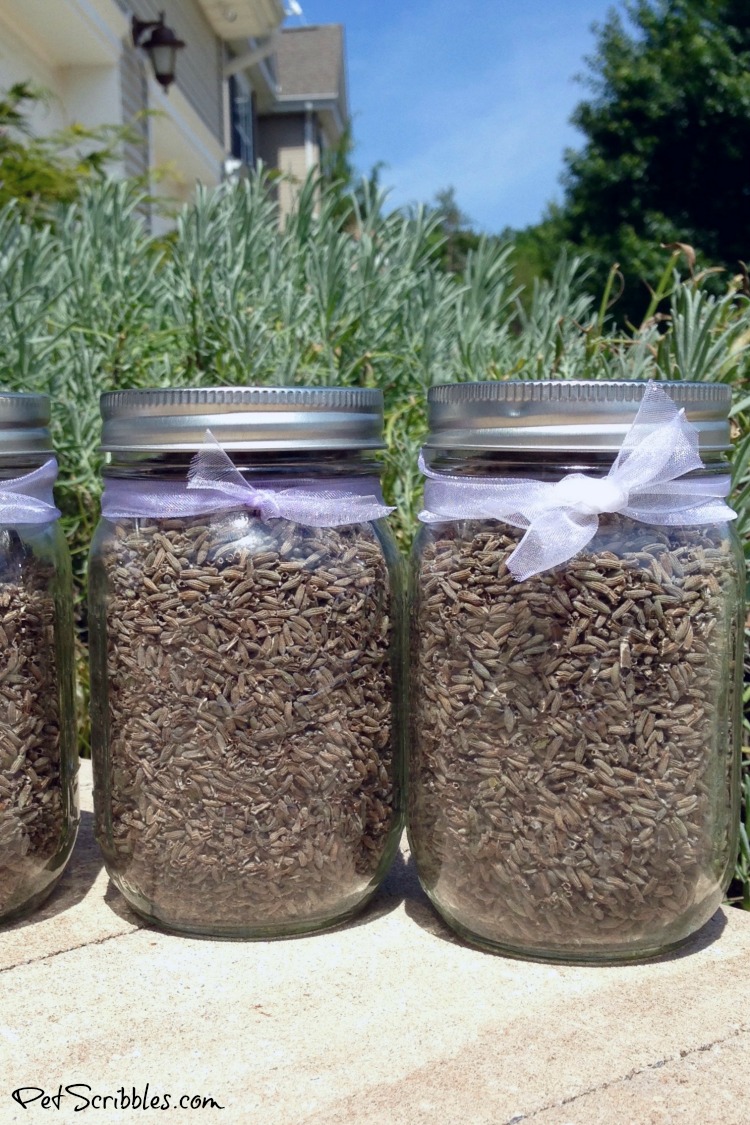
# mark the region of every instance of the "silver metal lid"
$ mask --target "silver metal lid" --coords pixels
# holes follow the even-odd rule
[[[383,400],[381,391],[373,389],[260,387],[230,388],[211,388],[138,390],[106,393],[101,396],[103,427],[101,447],[105,452],[164,452],[193,451],[203,444],[207,428],[225,449],[261,451],[286,450],[382,449]]]
[[[0,455],[21,455],[52,452],[53,448],[49,431],[50,405],[48,395],[0,391]]]
[[[502,381],[438,385],[428,390],[429,434],[425,445],[429,449],[481,449],[527,451],[617,451],[636,414],[647,383],[635,381],[550,380],[546,381]],[[728,414],[731,404],[731,389],[727,384],[667,381],[659,383],[698,431],[701,451],[721,451],[730,445]]]

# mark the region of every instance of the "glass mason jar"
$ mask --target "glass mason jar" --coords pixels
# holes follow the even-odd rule
[[[678,945],[707,921],[719,906],[733,870],[737,845],[742,617],[742,555],[731,524],[720,520],[670,526],[597,507],[596,498],[638,409],[645,383],[549,382],[446,385],[430,391],[431,432],[424,452],[426,470],[439,490],[446,476],[458,504],[452,517],[435,514],[421,529],[414,551],[411,616],[411,738],[409,835],[422,885],[440,914],[461,936],[482,947],[519,956],[568,961],[607,962],[655,955]],[[594,536],[567,560],[517,582],[507,565],[524,534],[524,520],[494,518],[475,494],[506,478],[551,484],[581,472],[592,503],[567,516],[575,524],[594,515]],[[715,384],[664,383],[697,432],[703,464],[677,485],[726,494],[729,388]],[[566,516],[563,502],[530,546],[548,553],[557,549],[554,532]]]
[[[1,392],[0,397],[0,921],[9,921],[27,914],[43,902],[61,876],[74,845],[78,823],[77,776],[71,568],[66,541],[59,527],[51,489],[57,472],[49,434],[49,402],[46,396]]]
[[[93,543],[90,570],[92,712],[96,831],[112,880],[139,914],[166,929],[222,937],[271,937],[302,933],[338,924],[366,904],[390,865],[402,827],[401,683],[403,588],[400,558],[384,519],[373,451],[382,447],[382,397],[378,391],[340,389],[220,389],[122,392],[102,396],[103,448],[109,453],[102,518]],[[294,509],[299,487],[310,488],[337,511],[355,505],[339,525]],[[199,449],[215,485],[233,478],[232,497],[186,488],[189,465]],[[270,516],[250,487],[272,497]],[[357,496],[377,510],[357,515]]]

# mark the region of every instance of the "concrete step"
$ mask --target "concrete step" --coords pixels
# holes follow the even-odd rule
[[[0,1122],[148,1121],[156,1114],[94,1101],[85,1117],[74,1111],[88,1099],[116,1096],[119,1089],[177,1102],[182,1095],[211,1098],[224,1109],[176,1107],[165,1120],[286,1125],[496,1125],[532,1121],[537,1125],[712,1123],[746,1125],[750,1112],[746,1075],[750,1032],[750,913],[721,910],[688,947],[655,963],[611,968],[566,967],[514,961],[464,947],[439,921],[419,888],[406,847],[367,913],[340,931],[277,942],[219,942],[168,936],[141,924],[106,878],[92,835],[89,763],[83,763],[83,830],[69,868],[51,900],[33,918],[0,931]],[[54,1096],[62,1086],[60,1109],[43,1110],[41,1096],[24,1108],[11,1097],[19,1087],[34,1087]]]

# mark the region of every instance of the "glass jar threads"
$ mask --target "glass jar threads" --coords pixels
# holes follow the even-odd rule
[[[382,401],[379,391],[341,389],[220,389],[119,392],[103,396],[103,447],[109,454],[101,523],[93,544],[90,575],[93,749],[97,835],[112,879],[136,910],[161,926],[185,932],[231,937],[278,936],[334,925],[362,906],[377,887],[395,851],[401,823],[400,672],[401,567],[388,530],[372,452],[382,446]]]
[[[742,561],[726,505],[729,388],[711,384],[656,384],[552,382],[445,385],[430,391],[431,431],[423,454],[427,481],[422,529],[416,545],[411,620],[412,720],[409,832],[421,881],[439,912],[458,932],[476,944],[517,955],[564,960],[609,961],[654,955],[681,943],[714,913],[728,884],[736,850]]]
[[[75,840],[78,823],[71,570],[67,546],[59,526],[52,490],[58,471],[49,436],[49,404],[47,396],[1,392],[0,397],[0,921],[8,921],[27,914],[44,900],[61,877]]]

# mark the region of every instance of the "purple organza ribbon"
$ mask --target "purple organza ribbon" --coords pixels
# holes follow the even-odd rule
[[[731,489],[730,475],[678,479],[705,469],[698,452],[698,433],[662,388],[651,382],[646,388],[636,416],[606,477],[596,477],[574,472],[553,483],[517,478],[468,478],[429,471],[420,454],[420,468],[427,477],[421,522],[430,523],[462,519],[497,519],[527,532],[508,559],[508,569],[519,582],[566,562],[584,548],[596,534],[600,513],[620,513],[639,522],[667,526],[696,526],[716,524],[736,519],[736,515],[723,500]]]
[[[40,525],[51,522],[59,518],[61,514],[54,502],[53,487],[57,478],[58,466],[55,458],[50,458],[42,466],[25,475],[8,480],[0,480],[0,525],[11,527],[26,525]]]
[[[330,527],[369,522],[385,517],[394,509],[385,505],[377,478],[330,478],[324,481],[300,480],[290,487],[282,488],[270,481],[251,483],[241,473],[211,433],[207,430],[205,444],[192,460],[187,480],[174,482],[107,478],[102,499],[102,516],[109,521],[126,518],[168,519],[203,515],[218,511],[245,508],[257,510],[262,519],[281,518],[313,527]]]

